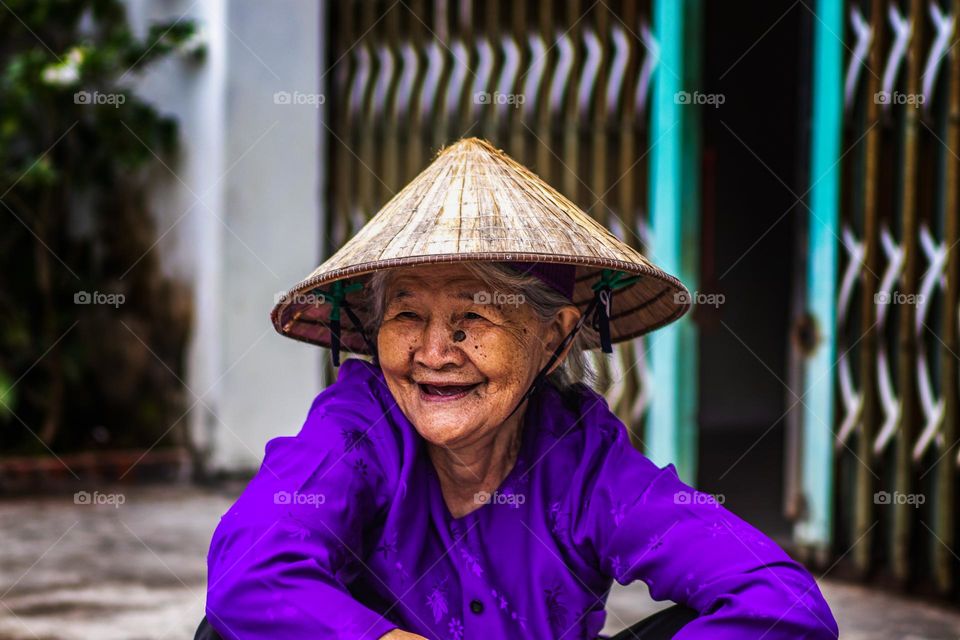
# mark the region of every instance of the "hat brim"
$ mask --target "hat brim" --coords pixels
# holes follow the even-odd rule
[[[648,265],[597,257],[509,252],[492,253],[488,252],[413,256],[357,264],[320,273],[307,278],[282,295],[270,313],[272,323],[278,333],[293,339],[325,347],[331,347],[330,313],[333,306],[327,302],[305,300],[306,295],[318,288],[325,289],[336,281],[365,282],[370,274],[381,270],[420,265],[472,262],[544,262],[576,265],[577,269],[573,302],[583,312],[594,297],[593,285],[604,268],[642,277],[634,283],[615,291],[612,299],[610,320],[611,342],[616,343],[639,337],[681,318],[691,308],[691,298],[688,290],[679,280],[664,271]],[[341,350],[371,356],[362,335],[346,314],[341,314]],[[364,295],[362,291],[346,294],[346,301],[364,323],[368,312],[364,307]]]

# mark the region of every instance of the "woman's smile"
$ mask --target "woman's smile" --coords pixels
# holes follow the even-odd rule
[[[435,382],[419,382],[415,384],[419,387],[421,401],[426,402],[449,402],[463,399],[472,393],[479,387],[481,383],[457,383]]]

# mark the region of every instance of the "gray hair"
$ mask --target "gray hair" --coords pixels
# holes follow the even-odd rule
[[[553,321],[560,309],[572,305],[571,301],[535,276],[518,272],[505,264],[489,262],[466,262],[460,263],[494,292],[517,292],[525,304],[529,306],[543,326]],[[566,391],[578,383],[594,386],[595,374],[588,360],[587,351],[599,345],[599,336],[587,321],[583,322],[563,363],[547,377],[548,382],[561,391]],[[376,346],[376,337],[385,312],[387,286],[394,270],[388,269],[372,273],[364,289],[366,297],[364,307],[369,311],[365,316],[365,329]]]

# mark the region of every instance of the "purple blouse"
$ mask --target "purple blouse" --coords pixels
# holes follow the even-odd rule
[[[813,577],[767,537],[704,494],[679,481],[673,464],[660,468],[631,446],[625,427],[609,409],[604,398],[588,388],[564,396],[548,384],[532,398],[526,411],[518,460],[498,490],[486,497],[486,504],[461,518],[452,517],[443,499],[438,478],[422,440],[393,399],[377,366],[352,358],[340,366],[339,379],[316,397],[299,435],[270,440],[261,469],[219,523],[209,548],[206,617],[223,638],[248,640],[326,638],[376,639],[396,627],[434,639],[597,638],[605,620],[605,600],[614,579],[623,585],[642,579],[655,599],[685,603],[701,614],[674,637],[685,640],[838,638],[838,627]]]

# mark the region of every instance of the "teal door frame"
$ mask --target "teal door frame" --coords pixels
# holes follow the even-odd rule
[[[807,270],[807,309],[814,321],[817,343],[805,363],[804,372],[800,481],[804,510],[795,526],[794,535],[798,543],[819,552],[827,552],[832,542],[833,522],[834,452],[834,418],[835,388],[833,371],[836,361],[837,277],[839,265],[841,146],[843,106],[843,44],[838,34],[844,34],[844,9],[842,0],[818,0],[815,10],[818,18],[814,23],[811,152],[810,156],[809,235]]]
[[[655,0],[653,7],[654,31],[659,50],[651,109],[650,214],[652,259],[682,281],[696,298],[699,276],[701,159],[700,106],[693,101],[678,99],[681,93],[699,90],[703,35],[703,4],[701,0]],[[698,332],[689,312],[685,317],[647,337],[653,385],[652,399],[645,437],[646,455],[659,466],[674,463],[681,479],[691,485],[696,481],[698,448]]]

